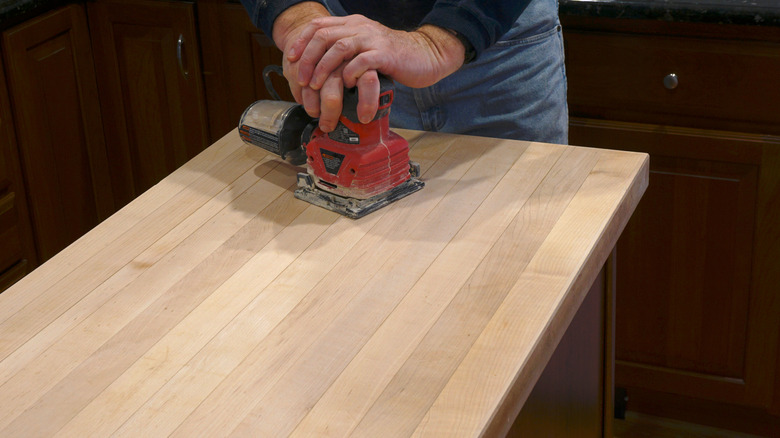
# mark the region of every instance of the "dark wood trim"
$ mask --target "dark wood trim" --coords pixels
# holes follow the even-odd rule
[[[610,438],[613,436],[613,426],[615,403],[615,331],[617,268],[617,247],[611,253],[608,258],[605,265],[605,274],[604,323],[604,357],[603,361],[604,365],[604,375],[603,379],[604,385],[603,436]]]
[[[710,401],[700,398],[687,397],[670,393],[638,388],[628,388],[628,405],[630,410],[668,418],[752,434],[765,437],[777,437],[780,430],[780,417],[771,414],[766,409],[749,407],[742,405]]]

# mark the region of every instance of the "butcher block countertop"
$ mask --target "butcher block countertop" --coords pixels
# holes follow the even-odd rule
[[[411,141],[413,159],[421,164],[425,189],[356,221],[293,198],[298,169],[241,142],[235,130],[0,295],[0,436],[21,437],[44,436],[302,436],[475,436],[505,434],[606,259],[648,184],[648,158],[646,154],[410,131],[397,131]]]

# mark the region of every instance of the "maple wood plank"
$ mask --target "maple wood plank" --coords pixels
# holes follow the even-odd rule
[[[0,407],[0,435],[15,436],[313,436],[470,436],[505,433],[506,416],[516,415],[606,259],[647,184],[647,156],[643,154],[454,135],[400,131],[412,143],[411,157],[422,165],[425,189],[356,221],[293,198],[296,168],[243,144],[233,131],[3,294],[0,309],[0,397],[16,401]]]

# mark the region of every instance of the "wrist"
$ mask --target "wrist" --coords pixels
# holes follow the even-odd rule
[[[300,30],[313,19],[330,15],[326,8],[322,4],[312,1],[306,1],[294,5],[286,9],[274,20],[272,32],[272,38],[277,47],[284,50],[288,44],[294,41],[293,36],[300,32]]]
[[[443,69],[441,79],[456,71],[463,65],[466,60],[466,51],[467,49],[458,37],[456,33],[445,28],[429,24],[425,24],[415,31],[424,37],[431,46],[432,51],[436,57]]]
[[[449,67],[448,70],[452,70],[448,74],[452,73],[462,65],[465,60],[466,49],[455,34],[448,29],[431,24],[426,24],[419,27],[416,32],[423,36],[431,45],[432,49],[442,65]]]
[[[462,34],[450,29],[445,29],[454,35],[461,43],[465,49],[464,56],[464,64],[468,64],[474,60],[476,56],[476,52],[474,47],[472,43]]]

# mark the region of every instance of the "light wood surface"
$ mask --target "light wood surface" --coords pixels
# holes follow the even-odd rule
[[[234,130],[0,296],[0,436],[345,436],[474,436],[506,432],[606,259],[648,183],[648,157],[644,154],[399,130],[412,144],[412,158],[422,166],[425,189],[359,220],[351,220],[293,198],[297,169],[242,143]]]

